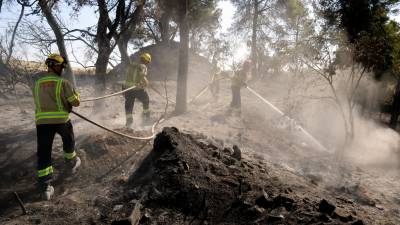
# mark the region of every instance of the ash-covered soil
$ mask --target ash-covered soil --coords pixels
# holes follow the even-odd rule
[[[305,177],[300,176],[287,168],[270,163],[259,155],[246,153],[236,146],[227,147],[221,140],[208,138],[198,133],[183,133],[173,127],[163,129],[154,140],[153,149],[147,142],[131,141],[118,137],[103,134],[89,136],[80,143],[80,152],[85,162],[79,174],[72,179],[62,179],[56,173],[56,197],[52,201],[42,202],[26,193],[20,192],[28,211],[28,215],[22,215],[16,201],[11,198],[7,199],[9,204],[3,206],[1,224],[8,224],[396,224],[394,217],[386,217],[384,210],[367,208],[364,203],[344,196],[335,194],[335,190],[327,191]],[[55,164],[62,165],[62,161]]]
[[[0,224],[136,224],[207,224],[400,224],[400,182],[398,170],[377,168],[358,164],[349,160],[338,163],[333,152],[320,151],[298,132],[280,124],[281,119],[244,90],[242,94],[243,100],[242,116],[227,114],[227,105],[230,100],[229,83],[222,83],[220,99],[214,102],[208,93],[189,105],[188,113],[167,119],[158,129],[159,135],[153,142],[133,141],[106,133],[72,116],[77,140],[77,149],[83,160],[82,168],[74,178],[64,178],[60,172],[63,167],[61,140],[56,138],[53,152],[56,195],[52,201],[44,202],[37,199],[35,190],[36,136],[33,121],[33,102],[24,98],[20,103],[24,112],[13,102],[1,103],[0,146],[1,150],[0,161]],[[77,111],[101,123],[125,133],[146,137],[149,133],[140,127],[141,104],[135,107],[135,132],[119,129],[124,125],[123,98],[119,96],[105,101],[104,109],[93,112],[91,103],[82,105]],[[149,89],[154,119],[164,112],[165,99]],[[257,88],[280,108],[285,108],[278,96],[274,94],[276,88]],[[29,212],[24,216],[12,193],[17,191]],[[89,88],[81,88],[84,97],[94,92]],[[189,96],[195,96],[201,88],[198,84]],[[325,134],[313,131],[320,141]],[[168,90],[175,90],[173,82],[168,82]],[[163,83],[154,86],[162,93]],[[162,126],[177,127],[181,132],[174,128],[167,128],[162,131]],[[173,104],[169,104],[169,111],[173,111]]]
[[[293,174],[286,170],[276,168],[262,160],[242,155],[241,150],[236,146],[229,148],[223,148],[223,143],[211,143],[201,135],[191,135],[179,132],[177,128],[165,128],[155,139],[153,149],[123,187],[123,197],[114,204],[120,204],[122,213],[116,215],[122,217],[113,224],[120,224],[128,219],[125,216],[132,212],[128,218],[134,225],[138,220],[140,224],[363,224],[368,221],[356,203],[349,200],[336,198],[332,195],[325,195],[315,186],[304,179]],[[291,179],[290,184],[285,181]]]

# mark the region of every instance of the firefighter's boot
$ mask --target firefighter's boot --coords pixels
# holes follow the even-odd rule
[[[52,197],[54,194],[54,187],[52,185],[48,184],[41,184],[40,187],[40,198],[43,200],[49,201]]]
[[[127,117],[126,120],[125,128],[129,129],[133,129],[131,128],[133,123],[133,120],[132,115],[131,117]]]
[[[147,110],[143,110],[143,125],[146,126],[150,125],[151,124],[150,111],[148,108]]]
[[[66,171],[68,175],[71,175],[76,174],[76,173],[78,169],[81,165],[81,159],[78,156],[74,157],[74,158],[70,160],[66,160],[66,167],[67,171]]]

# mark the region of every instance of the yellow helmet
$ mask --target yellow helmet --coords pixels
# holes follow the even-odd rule
[[[56,65],[61,65],[62,67],[66,67],[66,63],[67,65],[65,58],[58,54],[50,54],[47,59],[46,58],[45,64],[49,67]]]
[[[147,64],[151,62],[152,58],[150,54],[148,53],[143,53],[140,57],[140,58],[142,61],[143,62]]]

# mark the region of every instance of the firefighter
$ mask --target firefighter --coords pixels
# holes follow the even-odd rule
[[[212,72],[210,86],[210,90],[215,102],[217,102],[219,97],[220,83],[219,81],[221,76],[221,72],[218,67],[218,66],[214,64]]]
[[[66,172],[70,175],[74,174],[82,162],[75,152],[75,143],[73,127],[69,118],[69,114],[73,107],[79,106],[80,102],[79,94],[75,91],[72,85],[66,80],[61,77],[62,72],[67,64],[65,59],[61,56],[57,54],[50,54],[45,62],[48,68],[47,72],[40,73],[35,79],[35,84],[33,90],[33,95],[35,103],[35,119],[37,134],[37,160],[38,185],[42,198],[49,201],[54,193],[54,188],[51,184],[53,171],[52,162],[52,145],[56,133],[61,136],[63,143],[64,158],[66,163]]]
[[[134,104],[136,98],[142,103],[143,109],[143,114],[145,122],[149,122],[150,118],[149,100],[149,96],[146,90],[147,85],[148,86],[149,82],[147,78],[147,65],[151,62],[152,56],[148,53],[143,53],[140,57],[140,62],[134,61],[132,62],[127,69],[126,80],[123,88],[126,89],[135,86],[135,88],[125,93],[125,106],[126,122],[126,126],[129,130],[131,128],[133,121],[133,116],[132,116]]]
[[[235,72],[233,78],[232,76],[231,80],[232,100],[230,104],[231,110],[235,110],[239,112],[240,115],[241,109],[241,88],[246,87],[247,87],[247,82],[250,78],[250,74],[251,62],[250,60],[246,60],[243,64],[241,69]]]

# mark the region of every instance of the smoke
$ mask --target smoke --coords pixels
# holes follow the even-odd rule
[[[354,161],[363,165],[373,167],[381,167],[387,169],[396,169],[399,164],[400,155],[399,157],[400,138],[399,134],[391,129],[383,126],[372,120],[358,116],[356,122],[356,134],[353,142],[347,152],[347,156]]]
[[[354,89],[350,89],[348,84],[346,83],[347,77],[340,77],[333,83],[339,102],[335,102],[335,97],[328,86],[312,85],[310,79],[305,78],[302,82],[298,82],[295,88],[291,85],[290,98],[292,100],[287,102],[286,108],[291,108],[290,105],[294,106],[290,114],[311,133],[335,154],[343,152],[346,161],[352,163],[366,167],[384,167],[387,169],[397,169],[399,162],[400,135],[382,123],[378,106],[382,96],[381,90],[383,85],[371,79],[369,75],[362,78],[358,86]],[[354,134],[349,143],[346,143],[346,130],[345,119],[348,127],[352,123],[354,127]],[[347,102],[349,93],[356,92],[352,102],[355,106],[351,111],[353,117],[350,121],[350,109]],[[290,83],[285,79],[292,79],[288,76],[279,82]],[[339,103],[343,109],[345,114],[340,113]],[[348,74],[349,71],[342,71],[341,74]]]

